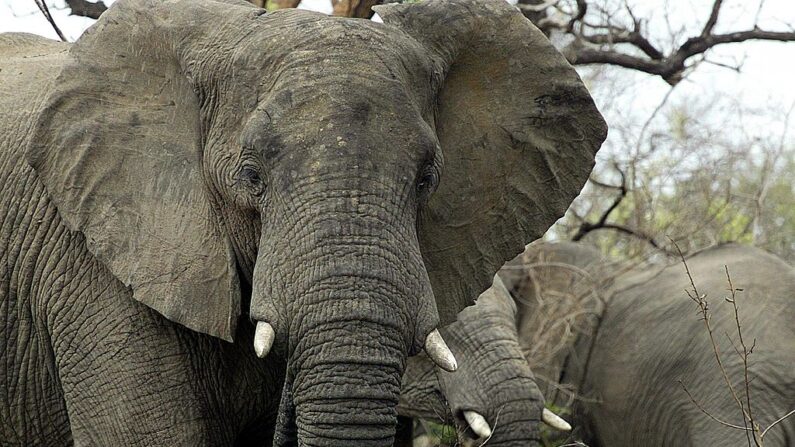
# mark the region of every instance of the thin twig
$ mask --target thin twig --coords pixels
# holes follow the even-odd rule
[[[35,3],[46,19],[51,25],[54,30],[61,40],[61,41],[66,42],[68,41],[55,22],[53,18],[50,13],[49,9],[44,0],[35,0]]]
[[[724,265],[731,298],[726,298],[733,306],[735,322],[739,338],[740,345],[742,349],[740,356],[743,362],[744,384],[744,388],[745,392],[747,409],[746,414],[753,433],[753,440],[757,447],[761,447],[761,442],[757,437],[759,430],[759,426],[755,421],[753,416],[750,392],[750,383],[749,376],[748,357],[753,350],[753,346],[749,350],[746,345],[743,338],[738,309],[736,301],[736,292],[742,290],[734,288],[729,271],[728,266]],[[753,345],[755,346],[756,341],[754,340]]]
[[[683,253],[675,241],[671,238],[671,242],[679,253],[680,258],[684,266],[692,288],[692,294],[690,290],[686,290],[687,296],[698,305],[703,320],[708,333],[715,357],[717,363],[723,378],[732,397],[743,414],[743,420],[745,424],[748,417],[743,404],[739,398],[724,366],[718,346],[710,322],[709,306],[705,295],[700,294],[697,288]]]
[[[752,429],[741,426],[729,423],[720,419],[719,419],[705,409],[692,395],[685,385],[684,385],[680,379],[679,383],[692,402],[696,405],[699,410],[707,416],[720,424],[734,429],[743,430],[747,431]]]
[[[788,413],[778,419],[772,423],[761,433],[760,438],[764,438],[764,437],[768,431],[778,424],[794,414],[795,414],[795,408]]]
[[[722,4],[724,0],[715,0],[709,17],[701,33],[701,37],[704,38],[708,37],[712,32],[717,22]]]

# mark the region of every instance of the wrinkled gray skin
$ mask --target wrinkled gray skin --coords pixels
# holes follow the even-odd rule
[[[471,429],[463,417],[463,411],[472,410],[483,416],[493,429],[487,445],[514,446],[538,445],[540,420],[544,401],[518,343],[516,328],[516,306],[499,278],[495,277],[495,284],[479,297],[475,306],[466,309],[459,314],[458,320],[441,331],[452,350],[460,360],[458,372],[449,373],[439,369],[426,356],[418,356],[410,362],[404,377],[398,410],[401,415],[456,426],[460,439],[482,441]]]
[[[742,417],[721,376],[706,330],[695,305],[684,292],[691,284],[680,261],[660,271],[638,273],[617,279],[608,294],[609,298],[587,365],[582,355],[570,362],[563,376],[564,383],[581,383],[580,393],[601,400],[598,404],[587,405],[581,410],[589,424],[593,446],[733,446],[748,445],[744,431],[723,426],[703,414],[682,389],[683,384],[704,408],[718,419],[742,426]],[[707,294],[712,328],[726,368],[742,396],[743,382],[742,363],[726,333],[739,348],[733,308],[724,298],[730,295],[724,266],[728,266],[733,286],[742,289],[736,296],[744,340],[750,345],[755,341],[756,345],[750,358],[751,402],[754,417],[763,428],[795,408],[795,270],[780,259],[759,249],[736,245],[725,245],[701,251],[686,260],[700,294]],[[781,447],[795,445],[795,419],[789,418],[766,434],[763,445]]]
[[[408,356],[420,352],[428,332],[450,320],[488,286],[495,271],[561,216],[586,179],[607,128],[574,70],[518,11],[499,0],[444,0],[380,8],[385,25],[289,9],[270,14],[245,2],[201,0],[119,0],[72,46],[22,34],[0,35],[0,330],[4,361],[0,371],[0,438],[13,444],[148,445],[231,445],[269,436],[267,421],[277,414],[276,445],[390,445],[394,434],[400,381]],[[251,320],[270,323],[277,333],[272,352],[263,360],[253,356]]]
[[[554,392],[560,384],[571,387],[586,399],[577,403],[573,422],[575,438],[584,438],[589,446],[706,446],[747,445],[743,431],[725,427],[704,415],[682,389],[682,382],[704,408],[719,419],[742,426],[742,418],[720,374],[709,339],[694,302],[684,292],[691,287],[681,261],[664,268],[623,269],[608,263],[594,249],[574,243],[533,244],[524,255],[511,263],[548,264],[536,267],[535,278],[544,284],[533,284],[510,268],[499,274],[517,298],[521,344],[525,348],[534,342],[534,330],[521,324],[530,317],[541,289],[545,299],[576,289],[593,288],[607,306],[593,305],[592,329],[577,337],[564,353],[547,365],[532,365],[535,372],[543,371],[549,377],[559,377],[560,383],[541,384],[547,398],[562,405],[568,396]],[[737,387],[742,387],[742,365],[725,333],[737,343],[733,309],[724,299],[729,293],[724,264],[729,267],[734,287],[743,289],[737,296],[744,339],[749,344],[756,340],[750,368],[753,414],[763,428],[793,409],[795,398],[795,329],[791,324],[795,319],[795,270],[774,256],[756,248],[728,244],[700,252],[686,260],[699,292],[706,295],[710,304],[711,322],[724,362]],[[789,418],[765,434],[765,446],[788,446],[795,442],[795,420]],[[492,413],[506,402],[523,401],[529,405],[537,405],[539,392],[518,380],[509,392],[509,401],[490,401]],[[441,399],[458,400],[456,393],[472,393],[449,388]],[[487,357],[491,344],[484,344],[473,356]],[[528,363],[501,365],[511,371],[528,367]],[[492,395],[494,387],[479,388],[478,394]],[[538,421],[535,410],[528,419]],[[501,418],[502,423],[511,424],[513,420]],[[448,342],[455,343],[455,337],[449,335]],[[454,381],[467,377],[454,375]],[[502,390],[512,385],[501,383]]]

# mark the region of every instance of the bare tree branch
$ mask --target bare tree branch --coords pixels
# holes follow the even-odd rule
[[[723,0],[715,0],[712,8],[710,16],[707,21],[702,31],[701,36],[703,38],[705,38],[711,34],[717,22]]]
[[[61,41],[66,42],[68,41],[60,29],[55,22],[50,13],[49,9],[44,0],[35,0],[36,5],[45,17],[61,40]]]
[[[774,31],[764,30],[755,25],[749,30],[715,34],[714,32],[724,0],[715,0],[704,26],[698,35],[687,38],[681,45],[666,54],[651,42],[643,33],[641,21],[637,19],[629,6],[625,4],[625,11],[634,24],[631,30],[611,23],[608,15],[608,23],[595,23],[585,17],[588,7],[586,0],[577,0],[577,9],[569,14],[569,20],[551,19],[544,14],[544,17],[531,17],[525,9],[531,9],[535,13],[535,8],[522,8],[527,16],[547,34],[555,30],[573,35],[576,39],[562,51],[571,63],[576,65],[599,64],[607,64],[640,71],[661,77],[671,85],[675,85],[682,80],[685,71],[693,65],[687,63],[690,58],[706,52],[715,46],[752,40],[780,41],[785,42],[795,41],[795,31]],[[642,55],[625,52],[615,46],[621,44],[628,45],[642,52]]]
[[[611,185],[591,179],[592,184],[605,188],[618,190],[619,194],[612,203],[602,214],[596,222],[592,222],[582,219],[580,226],[571,241],[579,241],[584,238],[587,234],[597,230],[613,230],[645,241],[655,248],[659,250],[667,252],[654,238],[622,224],[612,223],[607,222],[608,218],[618,207],[625,198],[629,191],[625,174],[618,166],[614,166],[621,176],[621,186]]]
[[[600,45],[611,45],[623,43],[630,44],[638,48],[653,60],[661,60],[665,56],[648,40],[640,33],[640,24],[638,23],[637,27],[631,31],[625,31],[614,34],[602,34],[586,36],[581,37],[589,43]]]
[[[700,411],[713,420],[717,422],[722,425],[735,429],[747,431],[751,428],[741,426],[734,424],[729,423],[719,419],[705,409],[693,396],[680,379],[679,383],[692,402]]]
[[[724,365],[720,350],[714,336],[711,320],[710,308],[707,300],[706,294],[701,294],[697,288],[695,282],[684,255],[676,242],[671,241],[678,252],[690,283],[691,289],[686,289],[685,292],[692,301],[697,304],[701,318],[706,328],[716,361],[727,388],[743,416],[743,427],[735,426],[745,431],[747,437],[749,447],[751,442],[749,431],[753,431],[753,426],[748,426],[749,415],[742,401],[738,396],[727,371]],[[702,409],[705,413],[709,415],[709,413]],[[685,387],[685,391],[690,394]]]
[[[750,425],[750,428],[753,432],[755,446],[761,447],[761,439],[757,439],[761,430],[753,415],[750,388],[751,380],[749,376],[749,367],[748,358],[751,354],[756,344],[755,338],[753,344],[749,349],[744,341],[736,298],[736,293],[743,290],[734,287],[729,271],[728,266],[724,265],[731,298],[725,299],[732,304],[734,312],[735,323],[737,330],[740,344],[742,348],[742,353],[737,351],[743,362],[744,386],[744,391],[746,399],[746,405],[748,420],[746,425]]]
[[[794,409],[789,412],[772,423],[763,431],[760,437],[762,437],[763,438],[768,431],[778,424],[794,414],[795,414],[795,409]]]
[[[660,59],[659,54],[654,57],[649,53],[650,48],[646,47],[641,41],[634,41],[628,38],[612,37],[616,43],[629,43],[639,48],[648,55],[649,59],[619,52],[614,50],[584,46],[579,48],[567,49],[563,52],[572,64],[578,65],[595,64],[608,64],[636,70],[659,76],[672,85],[676,85],[682,78],[687,68],[686,61],[693,56],[701,54],[718,45],[744,42],[750,40],[761,40],[786,42],[795,41],[795,32],[787,32],[767,31],[759,29],[750,30],[718,35],[691,37],[673,53]],[[609,43],[607,37],[590,36],[582,39],[590,43]],[[652,55],[655,49],[651,47]]]

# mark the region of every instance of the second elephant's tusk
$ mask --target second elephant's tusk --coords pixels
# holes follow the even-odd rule
[[[570,431],[572,428],[570,424],[550,410],[544,408],[542,412],[542,421],[551,427],[557,430],[564,431]]]
[[[457,368],[457,362],[455,358],[439,332],[438,329],[434,329],[426,338],[425,345],[425,351],[429,358],[439,367],[449,372],[454,372]]]
[[[264,358],[269,352],[272,346],[275,336],[275,332],[272,326],[268,323],[260,321],[261,322],[257,322],[254,338],[254,347],[257,357]]]
[[[465,419],[469,425],[473,432],[481,438],[488,438],[492,435],[492,430],[484,417],[478,413],[470,410],[463,411],[463,414]]]

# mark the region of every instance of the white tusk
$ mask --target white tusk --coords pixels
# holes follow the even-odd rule
[[[542,414],[542,421],[551,427],[557,430],[562,431],[571,431],[572,428],[570,424],[550,410],[544,407]]]
[[[465,419],[471,428],[473,432],[481,438],[489,438],[492,434],[491,428],[483,416],[478,413],[474,411],[469,410],[465,410],[463,413]]]
[[[257,357],[264,358],[269,352],[272,346],[275,336],[275,332],[273,328],[269,323],[260,321],[261,322],[257,322],[254,338],[254,347]]]
[[[439,367],[449,372],[454,372],[457,368],[457,362],[455,358],[440,334],[438,329],[434,329],[427,337],[425,343],[425,351],[429,358]]]

